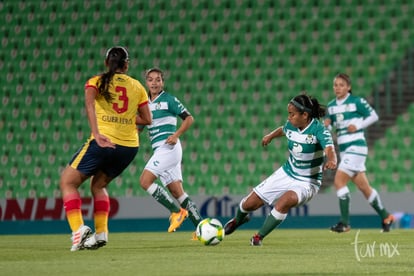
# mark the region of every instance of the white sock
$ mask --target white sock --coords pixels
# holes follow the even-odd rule
[[[249,212],[245,210],[242,206],[246,199],[247,198],[244,198],[240,201],[239,208],[242,213],[247,213]]]
[[[372,191],[369,197],[368,198],[369,203],[372,203],[374,201],[378,194],[376,190],[374,189],[372,189]]]
[[[271,211],[272,216],[277,220],[281,220],[283,221],[287,216],[287,214],[285,214],[281,213],[274,208]]]
[[[347,186],[346,186],[344,187],[343,187],[338,190],[337,189],[336,195],[337,193],[337,197],[341,199],[345,197],[345,195],[349,194],[350,192]]]
[[[152,184],[151,184],[149,188],[146,190],[150,195],[155,194],[153,193],[157,190],[158,186],[158,185],[154,183]]]
[[[177,199],[180,204],[188,197],[188,194],[187,193],[183,193],[183,195],[182,195]]]

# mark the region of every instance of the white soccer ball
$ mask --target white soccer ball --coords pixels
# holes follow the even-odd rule
[[[224,229],[220,221],[214,218],[206,218],[199,223],[196,229],[196,234],[198,239],[202,244],[207,245],[216,245],[220,243],[223,239],[225,235]]]

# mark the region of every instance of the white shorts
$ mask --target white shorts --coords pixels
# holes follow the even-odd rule
[[[282,167],[281,167],[252,190],[265,202],[269,205],[273,206],[276,202],[282,195],[288,191],[293,191],[297,194],[298,200],[297,206],[304,204],[310,200],[319,191],[319,187],[315,185],[308,182],[298,180],[293,178],[286,174]]]
[[[355,176],[357,173],[366,171],[366,167],[365,164],[366,160],[367,148],[366,147],[360,148],[362,147],[358,147],[360,151],[357,152],[366,155],[361,155],[353,153],[353,151],[348,151],[348,148],[345,152],[341,152],[340,155],[341,160],[338,169],[344,172],[351,177]]]
[[[182,162],[182,148],[179,140],[175,145],[164,144],[156,149],[150,159],[146,164],[145,169],[149,171],[159,178],[163,185],[165,186],[175,181],[182,181],[181,160]]]

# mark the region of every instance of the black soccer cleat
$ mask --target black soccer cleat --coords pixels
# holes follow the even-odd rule
[[[338,223],[334,225],[329,229],[333,232],[341,233],[348,232],[349,232],[351,228],[350,225],[340,222],[338,222]]]
[[[395,219],[393,215],[391,214],[387,216],[388,217],[384,219],[382,223],[382,232],[389,232],[392,224],[393,223]]]
[[[225,235],[229,235],[234,232],[237,228],[243,224],[247,223],[250,219],[250,216],[248,215],[243,218],[243,220],[239,223],[237,223],[235,218],[232,219],[227,222],[224,227],[225,233]]]

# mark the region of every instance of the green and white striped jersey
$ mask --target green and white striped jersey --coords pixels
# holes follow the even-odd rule
[[[331,134],[329,130],[325,128],[323,124],[319,120],[313,119],[309,125],[302,131],[295,127],[289,122],[284,125],[283,130],[288,140],[288,149],[290,154],[288,160],[283,166],[283,168],[288,175],[294,178],[320,186],[322,181],[324,158],[325,160],[324,149],[329,146],[333,146],[333,142]]]
[[[362,147],[360,148],[367,148],[367,144],[365,139],[364,130],[367,126],[378,120],[378,117],[375,111],[364,98],[359,97],[349,94],[346,99],[339,101],[335,99],[328,103],[328,117],[331,121],[331,125],[336,129],[337,139],[337,144],[338,142],[340,152],[344,152],[348,147],[353,146]],[[352,124],[357,127],[357,131],[352,133],[348,132],[347,127]],[[365,149],[364,152],[368,150]]]
[[[148,126],[149,135],[152,147],[154,150],[161,145],[164,144],[165,140],[176,131],[177,127],[177,116],[184,112],[188,112],[181,102],[175,97],[168,93],[163,91],[153,101],[149,100],[149,106],[152,113],[152,124]]]

